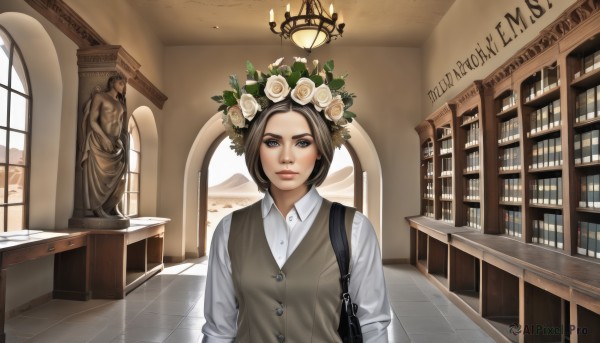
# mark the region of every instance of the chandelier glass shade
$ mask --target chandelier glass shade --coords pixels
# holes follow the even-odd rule
[[[290,13],[290,6],[288,3],[285,15],[285,19],[280,25],[280,33],[275,29],[277,25],[274,19],[274,14],[272,9],[270,12],[270,19],[269,24],[271,31],[285,39],[291,39],[294,44],[310,53],[313,49],[318,47],[342,36],[345,25],[341,20],[338,23],[338,14],[333,11],[333,5],[330,5],[329,13],[325,11],[319,0],[302,0],[302,4],[297,15],[292,16]]]

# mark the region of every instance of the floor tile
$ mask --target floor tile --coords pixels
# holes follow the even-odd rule
[[[203,258],[167,265],[164,270],[120,300],[93,300],[81,302],[76,301],[54,300],[25,312],[6,321],[7,343],[33,342],[50,343],[200,343],[202,338],[201,328],[204,323],[204,285],[206,281],[207,261]],[[494,341],[453,304],[412,265],[385,265],[384,269],[393,318],[388,328],[389,343],[430,342],[443,342],[486,343]]]

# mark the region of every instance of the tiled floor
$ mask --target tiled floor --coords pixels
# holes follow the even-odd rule
[[[84,302],[59,300],[53,300],[6,321],[7,343],[26,342],[53,343],[82,343],[145,342],[190,343],[202,341],[201,327],[203,323],[203,294],[207,264],[204,258],[170,266],[128,295],[126,299],[117,301],[103,300],[92,300]],[[387,285],[394,314],[389,330],[390,343],[413,342],[469,342],[478,343],[493,342],[490,338],[451,303],[411,265],[394,265],[385,267]]]

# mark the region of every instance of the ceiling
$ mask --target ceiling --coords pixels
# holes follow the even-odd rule
[[[279,25],[283,18],[286,4],[290,1],[292,15],[298,10],[301,0],[127,0],[156,33],[166,46],[182,45],[263,45],[280,44],[280,39],[270,31],[268,25],[269,11],[272,7],[275,12],[275,20]],[[320,0],[326,9],[332,1],[337,12],[342,14],[346,25],[343,38],[339,39],[336,44],[351,46],[398,46],[417,47],[422,44],[455,0]]]

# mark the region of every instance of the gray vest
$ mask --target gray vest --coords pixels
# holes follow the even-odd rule
[[[304,238],[280,270],[273,257],[264,232],[260,201],[250,206],[233,213],[228,246],[236,298],[239,308],[237,321],[238,329],[235,342],[252,343],[272,343],[342,342],[337,333],[341,303],[340,298],[341,292],[339,267],[329,237],[329,214],[331,203],[324,199],[313,224]],[[355,209],[347,208],[345,220],[347,236],[350,245],[351,230]]]

